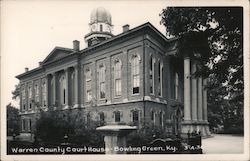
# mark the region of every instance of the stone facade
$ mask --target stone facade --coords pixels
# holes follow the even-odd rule
[[[127,124],[135,124],[140,127],[145,123],[163,128],[166,132],[175,133],[179,131],[186,133],[193,130],[200,131],[205,135],[209,134],[207,118],[206,91],[204,87],[206,79],[191,77],[191,74],[195,72],[198,63],[194,61],[191,56],[180,53],[179,46],[179,39],[174,39],[168,40],[153,26],[149,22],[130,30],[126,28],[123,33],[104,40],[102,38],[98,41],[98,36],[101,32],[95,35],[96,31],[91,34],[91,39],[87,36],[89,46],[81,51],[79,48],[79,41],[73,41],[73,49],[59,47],[55,47],[51,53],[40,63],[38,68],[26,72],[17,76],[20,81],[21,86],[20,113],[22,120],[22,133],[30,133],[35,125],[36,119],[39,115],[38,108],[45,111],[52,110],[56,110],[60,111],[69,110],[83,112],[83,120],[91,119],[97,121],[102,121],[106,124],[114,122],[123,122]]]

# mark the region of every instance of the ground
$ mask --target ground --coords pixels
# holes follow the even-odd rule
[[[213,137],[210,137],[202,140],[202,143],[203,153],[208,154],[239,154],[245,152],[243,151],[244,143],[244,138],[243,136],[227,135],[221,135],[215,134],[217,135],[213,135]]]

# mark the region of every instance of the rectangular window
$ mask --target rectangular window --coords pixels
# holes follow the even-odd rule
[[[35,94],[38,95],[39,95],[39,88],[37,84],[35,86]]]
[[[29,97],[30,100],[32,97],[32,90],[31,86],[29,86],[28,91],[29,95],[28,93]]]
[[[115,62],[114,69],[114,73],[115,87],[115,96],[121,96],[121,62],[120,60],[116,60]]]
[[[150,81],[149,79],[150,87],[150,94],[154,94],[154,63],[155,65],[154,61],[155,61],[151,55],[150,59],[150,63],[149,61],[150,65],[149,75],[151,76],[149,76],[150,78],[149,77]]]
[[[115,112],[115,122],[120,122],[120,112]]]
[[[105,82],[101,82],[100,85],[100,98],[103,99],[105,98]]]
[[[26,99],[25,88],[23,88],[22,91],[21,95],[22,93],[22,104],[23,110],[26,110]]]
[[[105,97],[106,88],[104,87],[106,86],[105,83],[105,67],[103,64],[99,66],[99,86],[100,84],[99,89],[100,95],[100,99],[104,99]]]
[[[139,69],[139,59],[137,55],[135,57],[134,55],[131,61],[132,78],[132,83],[133,87],[132,90],[133,88],[132,93],[135,94],[136,94],[140,92],[139,89],[140,84]]]
[[[121,96],[121,79],[116,79],[115,82],[115,95],[117,96]]]
[[[92,98],[91,90],[87,90],[87,101],[90,101]]]
[[[163,86],[162,81],[163,77],[162,79],[163,69],[162,63],[159,63],[158,76],[158,80],[159,84],[158,87],[158,95],[161,96],[162,96],[162,90]]]
[[[25,123],[26,123],[24,118],[23,120],[22,118],[22,131],[25,131],[26,129]]]
[[[91,84],[92,83],[91,78],[91,73],[90,69],[87,69],[86,72],[85,77],[86,75],[86,100],[87,102],[91,101],[92,97]]]
[[[179,76],[177,72],[175,75],[175,100],[178,100],[179,92]]]
[[[31,131],[32,122],[30,118],[28,121],[28,131]]]
[[[138,111],[133,111],[133,117],[132,115],[133,119],[133,123],[138,123],[139,119],[139,116]]]
[[[135,75],[133,79],[134,80],[133,89],[133,94],[135,94],[139,93],[139,75]]]

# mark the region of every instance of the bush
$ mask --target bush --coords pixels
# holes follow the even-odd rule
[[[73,116],[63,113],[56,113],[55,111],[51,111],[46,113],[44,112],[42,113],[40,118],[37,122],[36,127],[36,131],[35,133],[37,138],[39,138],[42,142],[51,143],[61,143],[66,142],[70,143],[74,145],[83,145],[95,147],[103,147],[104,145],[104,141],[103,137],[99,132],[95,130],[96,128],[96,123],[92,122],[88,127],[82,118],[81,119],[75,118],[77,117],[82,117],[80,116]],[[68,140],[64,140],[64,135],[68,135]]]
[[[127,140],[127,145],[130,146],[136,146],[134,147],[140,146],[147,145],[151,142],[156,138],[167,138],[167,136],[163,129],[159,127],[155,126],[144,125],[142,128],[136,131],[135,131],[128,135]]]

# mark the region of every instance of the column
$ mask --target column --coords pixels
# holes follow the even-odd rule
[[[66,86],[65,95],[65,107],[63,108],[68,108],[69,104],[69,68],[65,68],[67,69],[64,69],[65,75],[65,82]]]
[[[203,79],[203,119],[206,123],[207,121],[207,91],[206,87],[207,83],[207,79]]]
[[[57,76],[57,75],[54,71],[53,76],[53,89],[51,90],[53,90],[52,94],[53,100],[52,104],[54,105],[54,109],[57,105],[58,107],[58,101],[56,97],[56,93],[58,93],[56,91],[57,87],[56,89],[56,84],[57,80],[56,82]]]
[[[197,81],[196,77],[193,76],[192,79],[192,120],[197,121]],[[196,62],[192,62],[192,73],[193,75],[196,71]]]
[[[48,79],[49,81],[49,77],[47,74],[45,82],[46,86],[46,104],[45,111],[47,111],[49,106],[49,83]]]
[[[202,100],[202,79],[201,75],[198,79],[198,83],[197,81],[198,87],[198,120],[201,121],[202,121],[203,117],[203,110],[202,103],[203,105]]]
[[[77,64],[74,68],[75,72],[75,81],[74,79],[75,83],[74,81],[74,87],[71,88],[74,88],[74,92],[76,92],[74,94],[75,98],[74,96],[75,102],[74,100],[75,104],[74,107],[78,107],[79,105],[79,100],[78,102],[79,98],[79,94],[78,96],[80,90],[79,89],[78,87],[79,83],[78,84],[79,79],[78,75],[79,75],[78,65]]]
[[[190,105],[191,107],[190,101],[191,103],[190,90],[190,58],[187,56],[185,56],[184,59],[184,120],[187,121],[187,120],[191,120],[191,112]]]

